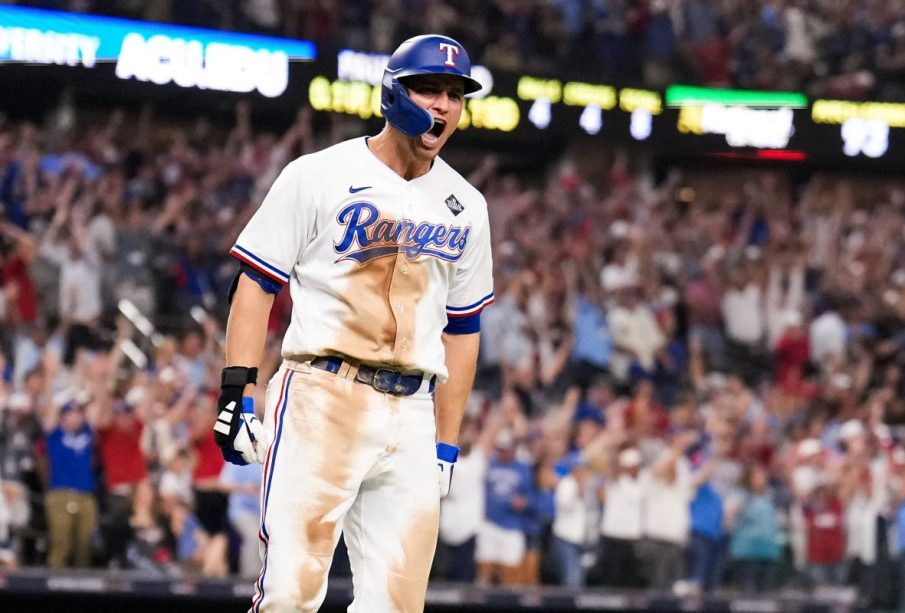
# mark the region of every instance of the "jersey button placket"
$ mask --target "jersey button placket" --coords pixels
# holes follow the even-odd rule
[[[397,324],[396,328],[397,332],[394,354],[398,360],[401,352],[408,351],[408,345],[406,337],[399,334],[405,334],[406,320],[405,296],[400,294],[403,290],[397,286],[396,273],[407,274],[409,267],[404,251],[400,250],[396,256],[396,264],[394,268],[388,291],[391,308]],[[411,213],[411,197],[412,190],[410,185],[406,185],[402,193],[399,219],[414,219]],[[403,288],[406,283],[402,283]]]

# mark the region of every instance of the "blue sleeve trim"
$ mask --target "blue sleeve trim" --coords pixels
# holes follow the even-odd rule
[[[480,311],[473,314],[461,317],[453,318],[449,318],[447,326],[443,330],[445,333],[457,335],[478,333],[480,330],[480,318],[481,314]]]
[[[467,306],[459,307],[447,306],[446,309],[450,314],[457,313],[464,313],[485,306],[491,302],[493,302],[494,296],[493,291],[491,293],[477,301]]]
[[[282,286],[278,283],[255,270],[249,267],[243,267],[242,272],[257,283],[265,292],[276,295],[279,292]]]
[[[275,279],[284,283],[288,282],[289,278],[288,274],[269,264],[246,249],[237,244],[231,249],[230,254],[234,257],[258,270],[263,273],[274,277]]]

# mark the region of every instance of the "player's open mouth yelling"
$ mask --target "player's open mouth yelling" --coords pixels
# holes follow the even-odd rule
[[[446,127],[446,121],[439,118],[434,118],[434,124],[428,131],[422,135],[422,141],[426,146],[431,147],[435,146],[438,142]]]

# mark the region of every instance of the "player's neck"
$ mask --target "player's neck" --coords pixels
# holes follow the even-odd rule
[[[386,126],[378,135],[368,139],[368,147],[376,158],[405,180],[410,181],[425,174],[430,170],[433,160],[422,155],[415,149],[414,140],[401,133]]]

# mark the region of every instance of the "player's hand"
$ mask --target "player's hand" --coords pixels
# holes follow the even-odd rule
[[[241,398],[242,408],[239,414],[238,427],[231,445],[220,449],[225,460],[238,465],[244,465],[255,462],[264,463],[270,444],[270,435],[256,416],[254,412],[254,400],[249,397]]]
[[[225,460],[240,465],[256,461],[263,462],[269,445],[269,437],[261,424],[254,415],[254,404],[252,398],[243,398],[243,393],[247,384],[256,382],[257,369],[238,366],[233,366],[223,369],[220,394],[218,399],[217,420],[213,427],[215,441],[221,449]]]
[[[459,447],[438,441],[436,445],[440,495],[441,498],[446,497],[449,493],[455,465],[459,451]]]

